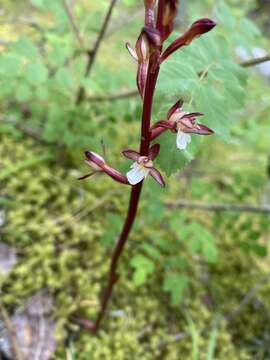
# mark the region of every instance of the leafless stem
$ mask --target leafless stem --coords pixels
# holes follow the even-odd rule
[[[225,316],[223,317],[228,321],[230,321],[231,320],[240,314],[245,306],[250,302],[256,293],[261,287],[263,285],[270,280],[270,272],[269,272],[261,278],[245,295],[239,305],[233,310]]]
[[[221,322],[225,320],[227,321],[231,321],[235,318],[242,312],[244,308],[254,297],[257,292],[265,283],[269,281],[270,277],[270,272],[268,272],[256,282],[254,286],[246,293],[237,307],[228,313],[220,317],[216,325],[216,326],[220,324]],[[188,337],[191,336],[190,333],[186,332],[180,332],[176,334],[172,338],[171,342],[176,342]],[[206,327],[199,330],[198,332],[199,334],[203,334],[211,330],[213,328],[210,326],[206,326]],[[158,347],[160,348],[164,347],[167,343],[167,342],[162,340],[158,343]]]
[[[218,212],[222,211],[223,212],[242,212],[257,213],[270,214],[270,206],[257,206],[241,204],[219,204],[213,203],[213,204],[197,202],[191,202],[184,200],[179,200],[181,201],[173,202],[169,202],[166,204],[168,208],[177,209],[185,208],[192,209],[198,209],[203,211]]]
[[[14,357],[15,360],[23,360],[23,358],[20,352],[18,343],[16,335],[16,332],[15,332],[11,321],[9,317],[8,313],[5,308],[3,304],[0,301],[0,310],[1,316],[5,325],[8,334],[10,339],[11,346]]]
[[[85,72],[85,77],[88,77],[90,73],[96,58],[98,52],[102,41],[106,32],[108,25],[112,15],[113,10],[117,0],[111,0],[111,2],[109,8],[105,17],[94,45],[93,49],[88,51],[87,54],[88,58],[86,67]],[[78,105],[84,100],[85,96],[85,89],[82,85],[79,89],[77,97],[76,104]]]
[[[87,101],[88,100],[90,102],[104,102],[109,101],[124,100],[128,98],[140,96],[137,90],[135,89],[133,90],[129,90],[129,91],[112,94],[111,94],[104,96],[96,96],[88,97]]]
[[[106,96],[96,96],[90,97],[87,99],[91,102],[102,102],[107,101],[124,100],[130,98],[130,97],[134,97],[139,95],[136,89],[132,90],[128,90],[125,92],[110,94]],[[245,62],[239,63],[240,66],[245,67],[251,67],[260,64],[264,62],[270,61],[270,54],[268,55],[260,58],[256,58]],[[199,74],[200,78],[200,80],[204,78],[207,74],[209,70],[209,68],[214,64],[211,64],[206,70]]]
[[[241,66],[244,67],[250,67],[258,65],[262,63],[270,61],[270,54],[267,55],[262,57],[256,58],[240,63]]]
[[[72,10],[69,6],[67,2],[67,0],[62,0],[63,4],[63,6],[67,15],[74,33],[74,34],[78,41],[82,49],[85,49],[84,42],[79,29],[74,18],[74,16]]]

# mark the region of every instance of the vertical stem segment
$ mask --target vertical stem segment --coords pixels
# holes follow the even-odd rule
[[[99,329],[102,320],[106,312],[107,307],[113,291],[113,288],[119,278],[117,271],[118,262],[120,258],[136,217],[140,196],[143,184],[141,181],[140,183],[132,187],[127,216],[117,243],[112,256],[107,286],[103,294],[101,302],[101,308],[92,331],[96,333]],[[158,58],[159,54],[154,51],[150,56],[143,102],[143,107],[141,125],[141,130],[140,153],[143,156],[148,156],[151,139],[151,134],[150,130],[151,122],[152,108],[156,84],[159,72]],[[159,0],[157,26],[160,28],[164,9],[164,0]],[[148,21],[147,13],[146,16],[146,25]],[[163,47],[160,47],[160,52]]]
[[[127,216],[123,228],[116,246],[114,250],[111,262],[109,276],[107,286],[104,292],[101,303],[101,308],[95,323],[93,330],[94,334],[98,331],[102,320],[106,312],[107,306],[112,294],[113,288],[119,277],[117,270],[118,262],[123,250],[131,229],[135,220],[143,182],[142,182],[132,187]],[[143,105],[141,135],[140,154],[147,156],[148,154],[150,143],[150,130],[152,107],[155,88],[159,71],[159,67],[153,72],[151,72],[153,62],[150,57],[144,100]]]
[[[99,32],[98,36],[94,45],[93,49],[88,51],[87,54],[88,58],[86,67],[85,72],[85,77],[87,77],[90,73],[96,58],[99,49],[102,41],[106,32],[112,13],[117,0],[111,0],[111,2],[109,8]],[[85,89],[82,85],[79,89],[77,97],[76,104],[78,105],[84,100],[85,94]]]
[[[108,302],[111,297],[114,286],[118,279],[117,269],[118,261],[122,253],[125,244],[128,238],[129,233],[131,229],[135,219],[141,191],[142,187],[142,182],[132,188],[130,198],[129,207],[126,219],[123,228],[116,246],[113,253],[111,261],[108,283],[103,295],[101,302],[101,308],[97,318],[95,324],[93,331],[94,333],[98,331],[101,322],[105,314],[107,307]]]

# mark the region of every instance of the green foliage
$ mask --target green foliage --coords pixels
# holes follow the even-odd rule
[[[153,273],[155,269],[154,263],[149,259],[144,256],[140,255],[136,255],[131,261],[131,265],[135,268],[135,270],[133,278],[134,284],[138,286],[144,284],[148,276],[149,275]]]
[[[170,293],[171,300],[171,304],[175,306],[179,305],[179,302],[181,302],[183,295],[184,291],[188,284],[188,278],[184,274],[176,273],[171,273],[173,274],[168,274],[165,279],[163,286],[163,288],[165,291]]]
[[[196,40],[191,46],[181,50],[162,66],[153,120],[162,119],[176,98],[183,97],[186,110],[205,112],[201,122],[213,128],[218,138],[193,136],[191,144],[186,151],[177,151],[175,135],[168,132],[159,139],[163,148],[157,162],[167,175],[174,173],[196,158],[180,175],[169,181],[165,192],[151,179],[146,180],[141,208],[119,269],[120,279],[103,328],[98,337],[90,337],[69,321],[71,315],[78,314],[94,319],[98,311],[100,294],[106,279],[111,251],[122,224],[128,194],[108,179],[97,177],[78,185],[79,171],[62,168],[66,152],[62,151],[64,145],[70,155],[81,156],[81,148],[101,149],[100,140],[105,142],[108,162],[122,166],[124,172],[129,166],[116,156],[121,148],[137,144],[139,111],[137,100],[97,104],[86,101],[78,107],[75,103],[80,84],[85,86],[87,98],[134,87],[135,77],[123,45],[127,39],[134,43],[138,27],[125,27],[116,34],[122,40],[116,43],[113,31],[106,39],[91,77],[84,78],[86,59],[73,33],[60,1],[32,0],[38,20],[38,29],[34,31],[20,29],[0,55],[0,103],[2,116],[11,123],[1,122],[0,163],[1,198],[0,206],[7,214],[7,224],[1,230],[1,240],[17,248],[19,261],[9,276],[0,279],[5,304],[10,311],[37,290],[46,287],[56,300],[55,314],[58,324],[58,346],[56,360],[68,357],[78,360],[165,359],[175,360],[184,359],[250,360],[258,356],[267,356],[268,321],[265,315],[269,307],[269,285],[259,288],[253,301],[249,302],[232,322],[222,320],[216,325],[216,312],[225,316],[239,306],[246,293],[269,271],[268,247],[269,233],[269,216],[240,213],[205,213],[198,211],[172,210],[165,205],[180,199],[214,202],[258,203],[267,187],[266,171],[269,148],[269,86],[251,73],[247,84],[247,71],[236,65],[235,47],[242,46],[248,50],[263,41],[255,25],[242,14],[248,3],[243,3],[243,8],[230,6],[228,2],[192,2],[192,11],[200,8],[200,16],[207,4],[214,5],[219,25],[214,32]],[[81,2],[74,14],[87,43],[93,43],[108,1]],[[24,139],[13,123],[40,129],[45,142],[61,145],[59,153]],[[120,18],[138,5],[135,1],[125,1],[127,9],[120,4],[115,14]],[[186,334],[176,342],[174,334]],[[16,12],[20,12],[22,4],[16,4]],[[225,145],[219,142],[219,137],[229,143]]]
[[[223,4],[223,8],[217,10],[222,18],[214,31],[196,40],[189,46],[178,51],[167,61],[161,66],[161,75],[157,90],[157,96],[163,99],[162,108],[156,107],[157,116],[162,117],[164,109],[168,109],[173,103],[172,99],[182,98],[186,103],[185,109],[189,111],[198,111],[205,114],[201,121],[215,131],[215,134],[227,142],[230,142],[230,134],[234,123],[235,111],[243,109],[247,88],[247,72],[236,63],[234,52],[236,47],[240,45],[245,46],[247,42],[252,47],[252,37],[258,37],[258,29],[248,20],[241,22],[242,33],[235,30],[238,26],[237,18],[233,16],[228,7]],[[174,137],[166,134],[160,138],[161,152],[158,161],[161,168],[168,176],[184,168],[186,164],[192,160],[199,150],[200,141],[193,134],[192,142],[184,152],[176,149]],[[252,28],[245,42],[243,40],[246,34],[245,24],[248,29]],[[238,35],[237,40],[232,33],[233,27]],[[230,28],[230,36],[227,32]],[[224,7],[228,13],[223,11]]]
[[[21,30],[14,40],[10,41],[4,51],[0,53],[0,100],[7,109],[6,120],[25,125],[37,128],[43,140],[48,143],[65,146],[72,157],[74,146],[81,149],[97,146],[94,140],[89,142],[96,127],[100,126],[100,137],[97,142],[108,136],[108,128],[99,123],[118,120],[131,111],[122,107],[120,101],[111,106],[109,103],[101,104],[93,104],[88,101],[88,97],[95,95],[104,95],[109,92],[121,92],[122,88],[129,86],[131,88],[134,80],[131,72],[124,65],[120,68],[116,62],[113,70],[108,65],[114,53],[119,54],[118,45],[109,39],[109,51],[95,67],[89,78],[85,78],[85,72],[87,61],[85,50],[77,40],[64,7],[62,1],[33,1],[32,5],[36,8],[37,19],[38,24],[33,27],[37,30],[31,36]],[[100,21],[107,6],[107,1],[94,5],[80,4],[74,12],[74,20],[79,27],[87,47],[92,46],[100,25]],[[79,107],[76,101],[80,86],[85,86],[86,94],[86,99]],[[128,62],[128,55],[122,45],[123,58]],[[131,106],[136,106],[136,100],[130,100]],[[26,108],[29,115],[25,120],[24,112]],[[100,120],[88,121],[92,116]],[[12,108],[8,105],[12,100]]]

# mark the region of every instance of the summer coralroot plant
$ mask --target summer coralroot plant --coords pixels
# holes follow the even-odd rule
[[[175,40],[163,51],[163,45],[165,41],[173,31],[175,18],[178,10],[178,0],[144,0],[145,12],[145,23],[140,33],[134,49],[128,44],[126,45],[130,55],[138,62],[137,81],[137,86],[143,102],[141,125],[141,136],[139,152],[129,149],[123,151],[123,155],[133,161],[131,169],[125,176],[107,164],[101,156],[91,151],[86,151],[86,164],[90,166],[92,171],[79,179],[84,179],[97,173],[103,172],[119,183],[131,186],[131,194],[126,218],[116,246],[112,255],[108,283],[101,300],[101,307],[95,323],[82,319],[77,319],[78,323],[95,333],[97,332],[107,309],[108,302],[112,294],[113,288],[119,278],[117,271],[118,262],[123,250],[136,216],[140,196],[144,180],[149,174],[162,186],[166,186],[161,173],[154,167],[154,162],[159,153],[160,146],[157,142],[159,135],[168,129],[177,134],[176,145],[179,150],[185,149],[191,141],[192,134],[209,135],[213,133],[211,129],[196,122],[196,117],[204,115],[198,112],[188,113],[182,110],[183,102],[179,101],[168,110],[167,119],[158,121],[152,125],[152,108],[155,89],[159,73],[160,67],[167,58],[182,47],[188,45],[197,37],[211,30],[217,24],[209,19],[201,19],[193,23],[186,32]],[[152,140],[155,144],[151,145]]]

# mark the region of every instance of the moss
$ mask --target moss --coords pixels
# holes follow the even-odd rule
[[[157,264],[157,271],[144,286],[136,287],[131,281],[132,271],[128,261],[138,250],[141,244],[151,238],[153,226],[159,228],[160,236],[167,237],[171,236],[162,225],[164,218],[159,219],[160,225],[145,217],[140,218],[136,225],[139,230],[132,233],[120,266],[121,277],[114,293],[109,312],[97,337],[92,337],[69,321],[70,316],[77,313],[94,319],[99,307],[99,294],[105,282],[111,249],[102,245],[101,241],[107,222],[107,214],[112,213],[122,215],[125,211],[128,191],[120,191],[118,185],[103,177],[101,181],[77,183],[78,171],[63,169],[60,164],[42,160],[33,167],[25,167],[3,181],[3,196],[12,201],[7,209],[8,219],[3,235],[4,241],[18,248],[18,263],[6,279],[1,279],[4,303],[11,309],[39,289],[46,287],[56,297],[55,316],[58,321],[58,349],[54,359],[63,359],[73,348],[77,360],[100,359],[116,360],[137,359],[193,359],[194,339],[190,334],[187,318],[191,318],[198,332],[198,347],[201,360],[206,357],[213,321],[217,314],[227,314],[236,308],[250,288],[270,268],[266,261],[260,261],[251,253],[244,253],[236,244],[249,239],[252,232],[256,232],[260,237],[267,228],[265,218],[253,219],[244,215],[230,216],[211,215],[206,218],[199,212],[190,212],[188,216],[201,222],[215,233],[222,256],[217,264],[209,266],[201,259],[192,257],[184,251],[181,255],[187,257],[191,279],[189,288],[181,305],[177,309],[170,306],[168,296],[162,291],[161,284],[164,269]],[[256,292],[256,304],[251,302],[231,321],[223,321],[219,324],[215,360],[252,359],[244,344],[255,336],[260,336],[267,326],[265,315],[269,298],[269,286],[265,285]],[[44,150],[29,140],[19,144],[9,137],[1,138],[0,156],[3,167],[8,168],[41,154]],[[185,181],[173,180],[165,196],[169,198],[185,189]],[[176,342],[175,334],[184,333],[184,337]],[[142,200],[141,208],[147,209],[147,200]],[[253,198],[253,190],[245,188]]]

